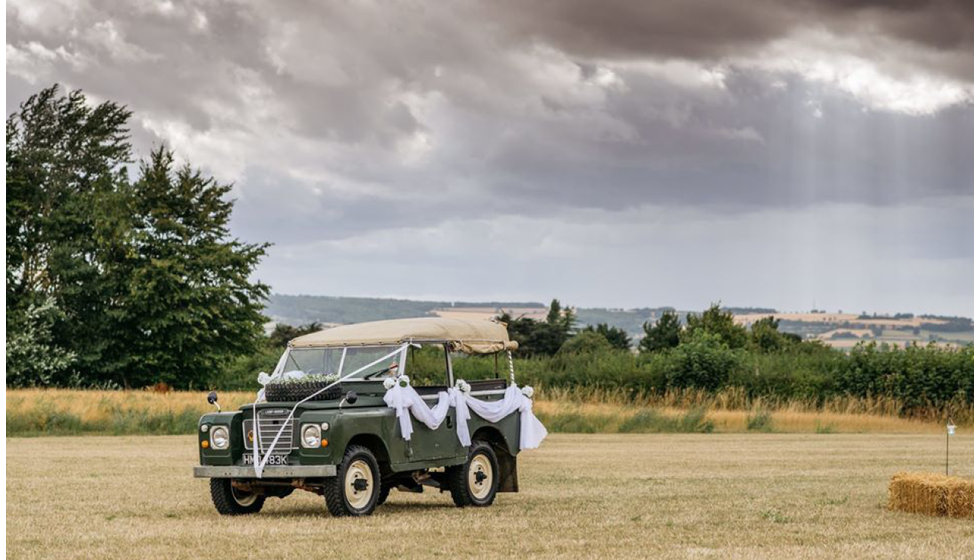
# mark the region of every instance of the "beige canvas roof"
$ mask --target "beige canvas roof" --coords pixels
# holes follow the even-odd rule
[[[407,342],[448,342],[458,351],[479,354],[494,353],[503,350],[513,350],[517,348],[517,342],[509,340],[506,328],[503,324],[487,320],[432,317],[422,318],[402,319],[368,322],[335,327],[298,337],[289,342],[290,347],[299,348],[399,344]]]

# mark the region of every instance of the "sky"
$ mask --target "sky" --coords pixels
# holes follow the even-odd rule
[[[84,91],[94,103],[112,99],[135,112],[129,126],[137,155],[163,143],[181,159],[234,186],[233,234],[244,241],[274,243],[255,275],[275,292],[472,301],[549,301],[553,296],[578,307],[705,307],[710,303],[802,310],[973,314],[973,3],[968,1],[924,0],[703,1],[661,2],[558,0],[490,2],[7,0],[6,113],[34,92],[53,83]]]

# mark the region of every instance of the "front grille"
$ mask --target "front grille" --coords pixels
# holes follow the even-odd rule
[[[259,427],[255,436],[261,443],[260,452],[265,454],[289,415],[289,409],[281,408],[272,409],[259,409],[258,414],[258,423]],[[288,453],[295,449],[293,435],[296,419],[291,419],[287,424],[275,446],[273,453]],[[252,449],[252,443],[249,439],[249,434],[253,429],[253,419],[245,419],[243,423],[244,440],[247,449]]]

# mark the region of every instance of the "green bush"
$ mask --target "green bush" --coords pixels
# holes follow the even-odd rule
[[[702,408],[694,408],[678,418],[665,416],[654,410],[641,410],[620,424],[617,432],[624,433],[710,433],[715,429],[712,422],[706,419],[706,410]]]
[[[563,354],[583,354],[606,353],[612,350],[613,346],[605,336],[597,332],[589,331],[583,331],[563,343],[558,353]]]
[[[765,410],[759,410],[748,416],[746,422],[746,426],[747,430],[752,431],[769,432],[773,431],[772,419],[770,411]]]
[[[740,364],[740,356],[738,352],[729,348],[718,335],[699,330],[692,334],[689,342],[685,342],[671,351],[671,366],[667,373],[666,379],[668,387],[716,390],[726,384]]]

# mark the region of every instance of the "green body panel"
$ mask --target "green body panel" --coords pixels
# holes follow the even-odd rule
[[[388,466],[392,472],[420,470],[461,464],[466,461],[468,449],[460,445],[456,432],[455,412],[451,409],[446,420],[434,431],[412,417],[414,431],[409,442],[402,438],[395,412],[383,400],[384,389],[381,383],[344,384],[344,390],[356,390],[358,398],[355,404],[341,404],[343,400],[309,401],[298,406],[295,415],[294,439],[299,447],[289,454],[288,463],[292,465],[336,465],[340,463],[348,445],[356,438],[360,444],[368,440],[376,450],[376,454],[386,456]],[[242,456],[247,451],[242,426],[243,420],[253,419],[253,405],[249,404],[236,411],[207,414],[201,417],[198,431],[200,460],[202,465],[228,466],[245,464]],[[498,422],[491,423],[472,412],[468,425],[471,437],[481,430],[496,430],[511,455],[516,456],[519,450],[520,413],[516,411]],[[318,424],[329,422],[329,428],[320,436],[328,441],[328,446],[310,449],[298,445],[298,439],[304,424]],[[230,446],[227,450],[204,449],[199,442],[209,440],[209,431],[200,431],[200,425],[229,425]],[[260,410],[270,408],[293,409],[294,402],[265,402],[254,406]],[[501,394],[478,397],[487,400],[497,400]],[[433,405],[436,401],[428,400],[426,404]]]

